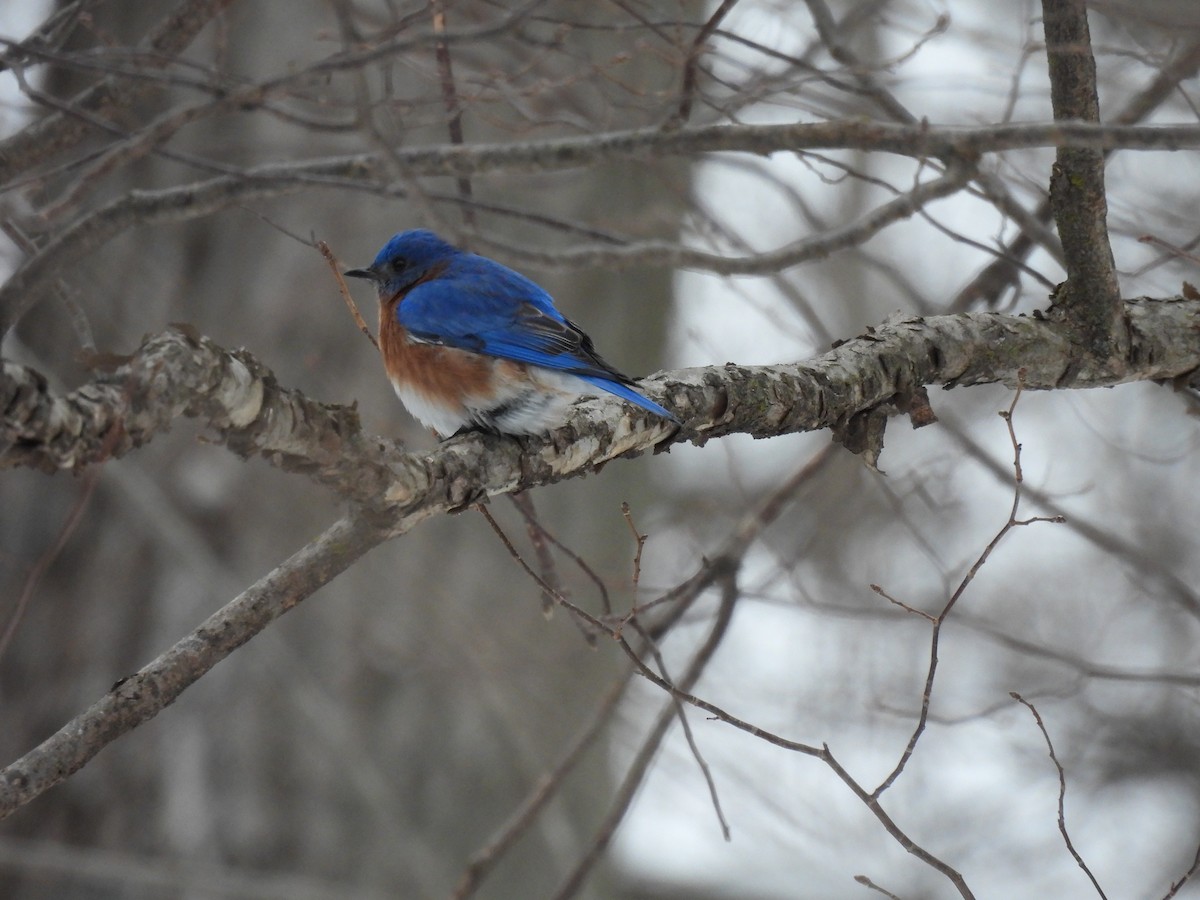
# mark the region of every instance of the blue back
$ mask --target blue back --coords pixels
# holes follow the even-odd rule
[[[400,324],[417,340],[536,365],[581,376],[590,383],[667,418],[676,420],[668,411],[627,387],[633,381],[616,370],[595,353],[591,339],[557,310],[550,295],[536,283],[496,261],[455,248],[430,231],[421,229],[397,233],[380,251],[371,267],[377,274],[381,298],[403,294],[395,314]]]

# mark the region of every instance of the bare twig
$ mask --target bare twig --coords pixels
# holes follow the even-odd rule
[[[443,38],[446,32],[446,14],[444,0],[431,0],[431,10],[433,30],[437,38],[434,43],[443,103],[447,116],[447,127],[451,143],[460,146],[464,144],[462,124],[462,111],[455,83],[449,46]],[[476,225],[474,208],[470,203],[472,196],[472,185],[469,177],[461,175],[455,180],[459,196],[465,201],[460,207],[464,222],[473,231]]]
[[[534,549],[538,562],[542,578],[557,594],[568,596],[559,576],[550,548],[549,533],[538,520],[532,496],[525,492],[510,495],[509,499],[525,519],[527,534]],[[543,614],[549,616],[553,610],[554,600],[551,594],[543,592],[542,597]]]
[[[621,512],[635,541],[635,552],[632,564],[632,573],[631,580],[635,602],[635,606],[640,583],[643,549],[648,536],[640,532],[633,521],[631,507],[627,500],[621,502]]]
[[[644,740],[615,794],[609,810],[594,835],[586,851],[553,896],[557,900],[565,900],[575,894],[583,884],[588,874],[607,848],[616,829],[624,817],[638,789],[644,780],[673,719],[678,715],[675,700],[680,699],[674,691],[684,692],[672,685],[672,698],[661,709],[649,733]],[[733,587],[722,592],[721,604],[704,644],[696,651],[680,679],[680,684],[689,689],[699,679],[728,630],[737,596],[736,582]],[[650,671],[623,638],[618,638],[637,668],[644,673]],[[733,582],[734,570],[728,570],[722,576]]]
[[[862,875],[855,875],[854,880],[865,887],[883,895],[891,900],[902,900],[899,896],[887,890],[873,882],[868,876]]]
[[[998,298],[1008,286],[1016,283],[1025,260],[1034,247],[1048,245],[1041,235],[1042,224],[1051,221],[1052,213],[1048,197],[1028,217],[1033,224],[1007,210],[1021,227],[1022,231],[997,253],[997,258],[961,290],[950,307],[952,312],[970,309],[978,299],[993,307]],[[1113,124],[1134,125],[1163,103],[1177,88],[1181,81],[1193,76],[1200,65],[1200,39],[1193,39],[1182,47],[1146,87],[1133,97],[1113,119]],[[1111,155],[1112,149],[1107,149],[1105,155]]]
[[[393,149],[390,160],[411,178],[421,175],[465,175],[501,171],[546,171],[589,165],[605,160],[732,151],[756,153],[836,148],[885,151],[917,157],[972,157],[980,153],[1027,147],[1064,145],[1103,148],[1179,149],[1200,147],[1200,126],[1101,126],[1093,123],[1057,122],[1051,125],[1006,125],[975,129],[846,122],[773,126],[709,126],[673,131],[630,131],[548,141]],[[191,220],[234,205],[317,185],[378,193],[379,155],[364,155],[265,165],[182,187],[128,195],[74,221],[43,246],[0,287],[0,334],[6,333],[37,300],[46,280],[59,272],[57,260],[91,251],[130,227]],[[526,260],[555,265],[635,264],[640,262],[691,267],[728,274],[770,273],[861,243],[890,224],[908,218],[930,201],[956,193],[970,176],[969,168],[930,180],[838,230],[748,258],[728,258],[679,245],[646,241],[629,248],[595,247],[555,254],[526,253]]]
[[[670,611],[646,630],[655,639],[670,630],[690,608],[700,593],[716,582],[730,560],[740,560],[748,548],[768,526],[779,517],[800,488],[816,476],[833,457],[833,445],[829,444],[815,454],[790,477],[742,519],[716,555],[706,559],[693,576],[656,598],[632,608],[618,620],[614,633],[620,635],[623,625],[653,609],[668,606]]]
[[[819,756],[879,820],[887,832],[908,852],[943,874],[955,887],[965,900],[973,900],[974,896],[961,873],[914,841],[891,817],[883,808],[876,795],[867,792],[834,757],[827,745],[823,745]]]
[[[714,809],[726,841],[730,838],[729,827],[724,815],[711,771],[699,749],[682,705],[675,700],[675,711],[680,721],[686,740],[707,784]],[[574,611],[578,609],[543,578],[537,575],[524,560],[485,506],[479,505],[479,510],[514,559],[542,587],[543,596]],[[653,655],[664,679],[669,679],[665,662],[651,636],[645,631],[637,620],[633,619],[632,626],[642,638],[646,646]],[[722,568],[718,578],[723,580],[727,590],[736,594],[736,580]],[[595,628],[601,623],[585,613],[579,617],[579,621]],[[727,599],[731,606],[736,600],[735,596]],[[605,628],[611,636],[618,633]],[[585,631],[585,635],[591,638],[591,634]]]
[[[90,126],[83,118],[64,112],[34,123],[0,144],[0,184],[5,184],[32,162],[74,147],[88,136]],[[184,0],[148,33],[143,45],[161,65],[183,51],[209,22],[231,4],[234,0]],[[104,115],[127,107],[144,96],[149,89],[147,84],[133,86],[121,83],[111,75],[70,100],[67,109]]]
[[[821,42],[834,60],[849,70],[850,74],[868,97],[894,121],[904,123],[914,123],[918,119],[889,91],[884,88],[854,52],[840,39],[837,22],[825,0],[804,0]]]
[[[1046,743],[1050,757],[1056,768],[1059,782],[1058,807],[1058,827],[1068,850],[1078,865],[1088,877],[1100,898],[1106,900],[1106,896],[1098,881],[1074,846],[1068,832],[1065,819],[1065,802],[1066,786],[1065,771],[1057,756],[1044,722],[1034,705],[1016,692],[1009,692],[1012,698],[1029,709]]]
[[[0,657],[3,657],[43,576],[58,557],[81,521],[99,481],[100,468],[91,468],[85,474],[81,488],[52,546],[41,553],[27,574],[14,607],[0,637]],[[115,442],[115,431],[121,427],[118,422],[113,424],[114,434],[109,440],[110,446]]]
[[[541,589],[544,596],[549,597],[557,604],[571,612],[579,623],[588,625],[598,633],[610,633],[610,629],[602,621],[575,604],[551,585],[528,564],[485,505],[480,504],[476,507],[512,557],[531,579],[535,581]]]
[[[1192,616],[1200,616],[1200,596],[1191,583],[1150,560],[1130,536],[1112,531],[1075,514],[1067,522],[1067,527],[1105,554],[1113,558],[1119,558],[1148,585],[1154,585],[1153,590],[1162,592]],[[1012,477],[1011,465],[1005,468],[959,427],[949,424],[946,431],[959,449],[988,470],[997,479],[1009,483]],[[1047,493],[1025,485],[1022,492],[1055,516],[1062,515],[1060,503]]]
[[[878,584],[870,584],[871,590],[883,597],[896,606],[908,613],[919,616],[936,625],[937,621],[937,617],[916,608],[894,597]]]
[[[582,557],[561,541],[535,518],[531,517],[532,503],[528,511],[522,504],[517,504],[517,510],[525,517],[532,541],[534,532],[538,535],[537,542],[548,542],[569,558],[592,583],[596,586],[603,611],[606,616],[612,613],[611,602],[607,586],[597,573]]]
[[[381,350],[379,344],[362,317],[343,277],[340,264],[328,244],[324,240],[317,241],[317,247],[328,264],[338,286],[342,298],[360,331],[368,338],[377,351]]]
[[[690,47],[684,64],[680,92],[680,98],[677,108],[664,125],[665,128],[678,128],[689,120],[695,97],[699,61],[703,53],[705,42],[709,39],[725,17],[739,0],[722,0],[716,10],[711,14],[695,37]]]
[[[1062,523],[1066,519],[1060,516],[1017,519],[1017,512],[1020,504],[1023,479],[1020,460],[1021,446],[1017,439],[1013,423],[1013,414],[1021,396],[1023,385],[1020,381],[1008,409],[999,413],[1005,421],[1013,451],[1013,499],[1007,520],[993,537],[969,569],[937,616],[931,616],[897,600],[877,586],[871,585],[873,590],[907,611],[921,616],[931,622],[929,663],[921,699],[921,708],[916,725],[895,767],[871,793],[871,797],[879,797],[899,778],[915,750],[928,722],[933,690],[938,667],[940,632],[950,613],[1006,535],[1015,528],[1039,522]]]
[[[489,841],[471,857],[452,894],[453,900],[460,900],[473,895],[487,876],[522,835],[529,829],[546,806],[558,793],[566,779],[586,750],[591,747],[609,722],[628,686],[633,670],[629,668],[610,688],[592,710],[588,720],[554,766],[540,778],[530,793]]]
[[[723,811],[715,781],[709,767],[700,750],[687,717],[686,708],[682,702],[677,699],[673,699],[677,716],[687,744],[706,783],[714,811],[725,841],[731,841],[730,828]],[[635,616],[630,623],[643,641],[645,646],[653,656],[659,672],[666,681],[672,680],[661,652],[654,639],[642,626]],[[722,610],[727,603],[730,609],[736,602],[738,594],[736,571],[721,566],[720,574],[717,579],[722,587]]]
[[[1200,868],[1200,846],[1198,846],[1195,856],[1189,869],[1176,881],[1171,883],[1168,892],[1164,895],[1163,900],[1168,900],[1177,895],[1178,891],[1183,887]]]
[[[527,531],[531,536],[538,535],[534,542],[542,572],[536,575],[487,508],[481,503],[477,508],[506,548],[510,555],[535,582],[541,590],[543,613],[548,619],[555,604],[561,604],[570,611],[577,613],[571,620],[576,624],[585,640],[592,647],[596,647],[596,619],[571,602],[560,581],[547,545],[540,536],[546,533],[532,516],[532,503],[527,511],[515,500],[516,495],[509,495],[519,510],[526,515]]]
[[[151,663],[116,684],[103,698],[33,750],[0,771],[0,819],[8,815],[80,769],[112,741],[156,716],[209,670],[273,621],[311,595],[388,536],[359,516],[339,520],[321,536],[270,572]]]
[[[1184,248],[1179,247],[1153,235],[1144,235],[1138,239],[1140,243],[1151,244],[1163,248],[1170,257],[1185,260],[1196,265],[1200,265],[1200,257]]]

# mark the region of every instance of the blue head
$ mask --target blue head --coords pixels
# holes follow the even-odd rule
[[[374,282],[381,296],[389,296],[404,291],[433,274],[462,252],[446,242],[433,232],[425,229],[415,229],[396,234],[383,246],[370,266],[346,271],[345,276],[367,279]]]

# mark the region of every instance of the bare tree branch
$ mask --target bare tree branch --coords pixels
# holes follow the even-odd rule
[[[963,288],[951,306],[949,311],[965,311],[981,298],[992,306],[1008,286],[1014,284],[1019,276],[1021,263],[1036,246],[1048,247],[1043,225],[1053,218],[1048,196],[1034,212],[1019,217],[1005,208],[1021,228],[1021,232],[1002,248],[996,260],[991,263]],[[1181,81],[1193,77],[1200,66],[1200,39],[1194,39],[1182,47],[1146,87],[1131,99],[1113,119],[1115,125],[1134,125],[1159,106],[1178,88]],[[1114,151],[1110,148],[1105,150],[1106,157]],[[1062,256],[1060,247],[1056,255]]]
[[[284,470],[302,472],[366,505],[394,480],[383,441],[364,435],[353,408],[317,403],[297,391],[281,388],[271,372],[247,351],[226,351],[205,338],[174,330],[148,339],[137,352],[115,370],[63,397],[51,392],[44,378],[31,369],[0,361],[0,409],[5,410],[0,432],[0,469],[20,465],[48,471],[74,468],[122,456],[152,439],[182,415],[200,419],[234,452],[244,457],[262,455]]]
[[[157,715],[206,672],[263,629],[271,621],[293,608],[386,538],[388,533],[372,526],[359,516],[343,519],[213,615],[196,630],[139,671],[115,684],[108,694],[30,752],[0,771],[0,819],[5,817],[80,769],[109,743]]]
[[[673,435],[667,425],[627,409],[619,419],[600,412],[614,408],[607,400],[579,404],[569,426],[547,437],[515,441],[483,436],[450,441],[428,458],[399,453],[362,433],[354,410],[317,403],[278,386],[269,370],[246,351],[227,352],[206,339],[175,331],[152,337],[117,370],[63,397],[53,393],[39,373],[12,363],[2,362],[0,389],[0,467],[73,468],[129,452],[182,415],[203,419],[240,456],[260,455],[284,469],[303,472],[371,508],[399,506],[428,513],[460,508],[479,497],[557,481],[612,458],[681,440],[699,442],[736,432],[762,437],[845,425],[851,418],[930,384],[958,386],[998,382],[1031,389],[1103,387],[1135,381],[1193,377],[1200,362],[1200,300],[1127,301],[1132,346],[1120,373],[1075,359],[1069,327],[1043,318],[984,313],[905,319],[876,328],[809,363],[771,366],[724,366],[663,373],[646,381],[688,424]],[[109,448],[103,443],[118,424],[123,433]],[[590,450],[581,455],[575,442],[586,433]]]
[[[9,182],[28,166],[75,146],[86,137],[91,128],[86,120],[61,112],[37,122],[0,143],[0,185]],[[183,51],[209,22],[232,4],[235,0],[184,0],[146,36],[145,47],[164,64]],[[109,76],[71,100],[71,106],[84,112],[106,115],[139,101],[153,85],[146,83],[136,86],[121,83],[117,78]]]
[[[557,794],[563,782],[585,751],[593,745],[617,709],[619,700],[624,696],[633,672],[630,666],[621,677],[613,684],[594,708],[590,717],[553,767],[540,778],[530,793],[489,842],[472,856],[454,889],[452,896],[453,900],[474,896],[482,882],[504,855]]]
[[[1178,150],[1200,147],[1200,126],[1111,126],[1065,121],[1047,125],[1004,125],[976,129],[852,122],[819,123],[776,126],[712,126],[671,131],[643,130],[528,143],[448,145],[395,150],[390,160],[409,177],[440,174],[462,177],[493,172],[545,171],[591,165],[608,160],[731,151],[765,154],[786,150],[849,149],[885,151],[913,157],[974,158],[981,153],[1029,147],[1130,148]],[[356,155],[285,164],[272,163],[208,181],[159,191],[134,192],[72,222],[28,260],[0,288],[0,335],[6,333],[34,303],[61,253],[86,253],[130,227],[191,220],[240,203],[316,186],[378,191],[379,160],[374,155]],[[929,200],[948,195],[960,184],[961,171],[922,185],[847,229],[741,263],[716,256],[649,244],[626,250],[615,248],[588,249],[554,256],[555,263],[653,262],[704,267],[729,274],[771,271],[828,254],[914,212]]]
[[[1013,452],[1013,498],[1007,519],[980,553],[936,616],[932,616],[893,598],[876,585],[871,587],[898,606],[931,622],[929,660],[917,723],[898,761],[891,771],[870,794],[877,799],[900,777],[915,750],[928,722],[935,680],[939,662],[938,652],[942,629],[950,614],[999,545],[1013,529],[1038,522],[1051,522],[1062,524],[1066,518],[1062,516],[1018,519],[1017,514],[1021,503],[1024,479],[1021,464],[1021,445],[1018,441],[1012,417],[1022,394],[1023,384],[1019,384],[1008,409],[999,414],[1005,419]]]
[[[1046,743],[1049,755],[1056,768],[1059,784],[1057,814],[1058,827],[1067,848],[1073,858],[1090,880],[1097,894],[1103,900],[1107,900],[1106,895],[1095,876],[1074,846],[1067,829],[1065,815],[1066,778],[1064,769],[1058,758],[1042,717],[1034,705],[1018,693],[1011,691],[1010,696],[1030,710]]]
[[[677,705],[678,698],[673,694],[662,707],[615,793],[611,804],[585,852],[553,895],[556,900],[564,900],[575,895],[582,886],[587,876],[608,846],[618,826],[625,816],[639,788],[647,776],[651,762],[657,753],[672,721],[677,717],[683,720]],[[726,635],[738,595],[735,567],[726,567],[716,578],[722,589],[720,604],[706,638],[693,654],[679,681],[682,690],[689,690],[699,679]]]
[[[1094,356],[1120,361],[1127,345],[1120,291],[1108,235],[1103,153],[1097,148],[1059,147],[1050,182],[1050,199],[1066,261],[1068,280],[1055,296],[1056,305],[1079,326],[1082,338]],[[1043,0],[1043,16],[1047,45],[1053,109],[1056,121],[1071,120],[1099,123],[1099,104],[1085,0]]]

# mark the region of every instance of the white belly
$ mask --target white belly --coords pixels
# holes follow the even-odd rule
[[[596,389],[576,376],[530,366],[529,381],[511,382],[494,396],[486,398],[468,396],[460,403],[448,404],[432,398],[408,385],[393,381],[393,388],[406,409],[425,426],[434,430],[442,437],[447,437],[465,427],[482,427],[507,434],[528,434],[543,433],[563,424],[567,407],[581,394],[596,394]]]
[[[425,394],[393,380],[393,387],[400,401],[410,413],[425,426],[434,430],[442,437],[448,437],[470,423],[464,408],[458,405],[449,405],[430,400]]]

